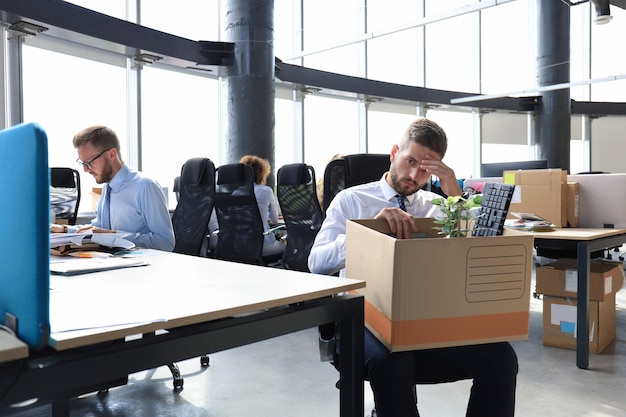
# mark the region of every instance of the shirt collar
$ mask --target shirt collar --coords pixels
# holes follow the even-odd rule
[[[388,172],[383,175],[379,181],[380,186],[384,197],[395,205],[397,205],[397,200],[395,197],[398,193],[389,185],[386,179]],[[413,204],[417,196],[417,192],[406,196],[405,205],[409,206]]]
[[[119,190],[122,184],[123,183],[130,172],[130,170],[124,163],[118,172],[117,172],[113,178],[108,184],[108,185],[111,189],[112,190]]]

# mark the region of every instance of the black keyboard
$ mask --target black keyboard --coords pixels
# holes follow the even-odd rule
[[[476,218],[472,236],[495,236],[502,235],[505,221],[513,194],[515,185],[496,183],[486,183],[483,192],[483,198],[479,212]]]

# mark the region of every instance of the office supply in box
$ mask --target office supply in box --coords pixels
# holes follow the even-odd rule
[[[543,345],[575,350],[576,348],[577,316],[577,299],[573,298],[557,297],[545,295],[543,299]],[[616,338],[616,323],[615,294],[613,293],[603,301],[589,301],[589,353],[600,353]]]
[[[486,183],[484,187],[482,203],[475,220],[475,226],[472,232],[472,236],[497,236],[502,234],[506,217],[515,187],[514,185],[495,183]]]
[[[577,263],[577,259],[572,259],[564,258],[536,268],[536,293],[560,297],[577,298],[577,284],[578,280]],[[624,281],[624,274],[621,262],[615,262],[598,259],[590,261],[589,290],[589,298],[593,301],[604,301],[621,289]]]
[[[47,137],[45,131],[35,123],[19,125],[0,131],[0,193],[5,200],[0,205],[0,217],[4,220],[2,234],[0,241],[0,323],[14,328],[19,339],[27,343],[31,349],[39,349],[46,345],[49,334],[49,240],[49,221],[50,211],[49,190],[50,186],[47,147]]]
[[[392,351],[399,351],[527,339],[528,335],[530,293],[533,247],[533,236],[524,232],[505,230],[502,236],[457,238],[443,238],[433,229],[434,218],[416,218],[416,223],[420,232],[428,233],[429,237],[417,239],[397,239],[391,235],[387,222],[381,219],[351,220],[347,221],[346,248],[346,277],[367,280],[366,288],[357,291],[365,296],[365,325]]]

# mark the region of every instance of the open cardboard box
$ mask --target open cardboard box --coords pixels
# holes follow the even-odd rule
[[[506,230],[503,236],[489,237],[443,238],[433,228],[434,218],[416,218],[419,231],[429,234],[427,238],[397,239],[392,235],[386,221],[373,219],[348,221],[346,239],[346,276],[366,280],[366,287],[357,291],[365,296],[365,325],[392,351],[399,351],[528,339],[530,293],[533,247],[533,236],[528,233]]]

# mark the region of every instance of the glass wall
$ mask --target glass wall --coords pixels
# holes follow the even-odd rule
[[[81,167],[76,163],[77,153],[72,144],[72,138],[79,131],[86,127],[94,125],[105,125],[111,128],[118,134],[121,144],[121,152],[123,159],[129,155],[130,145],[127,136],[128,129],[127,120],[128,109],[126,99],[126,74],[125,67],[113,63],[123,64],[123,60],[114,59],[107,63],[93,59],[105,57],[87,53],[92,59],[79,58],[75,56],[25,45],[23,49],[23,94],[24,122],[35,122],[41,125],[48,135],[49,146],[49,166],[71,167],[82,172]],[[90,174],[81,174],[82,197],[81,210],[91,210],[91,192],[96,183]]]
[[[413,86],[481,94],[500,94],[535,87],[535,0],[522,0],[488,3],[475,0],[400,0],[390,3],[384,0],[316,0],[275,0],[274,38],[275,54],[285,62],[336,73]],[[155,64],[137,67],[130,57],[43,35],[25,39],[22,56],[24,121],[40,122],[50,136],[50,165],[77,166],[71,139],[77,131],[92,124],[106,124],[118,132],[123,145],[122,156],[170,189],[186,158],[206,156],[221,165],[220,130],[220,80],[217,74],[197,72]],[[528,114],[513,114],[447,106],[433,108],[417,102],[362,97],[340,91],[299,91],[303,86],[279,85],[275,103],[275,170],[288,163],[304,161],[314,166],[319,179],[330,157],[337,153],[375,152],[387,154],[411,121],[421,113],[443,125],[451,142],[445,160],[461,178],[479,175],[480,162],[534,159],[532,119]],[[601,26],[592,24],[590,3],[571,7],[571,81],[617,76],[615,80],[572,87],[572,99],[622,102],[626,96],[626,58],[615,50],[615,39],[626,38],[626,11],[612,6],[613,21]],[[196,40],[221,40],[225,1],[199,0],[146,0],[139,4],[134,0],[76,0],[71,2],[121,19],[139,20],[141,24],[170,34]],[[587,169],[626,172],[617,150],[626,129],[626,116],[572,117],[571,172]],[[90,175],[82,175],[86,196],[94,185]],[[92,208],[87,198],[82,210]],[[171,209],[175,206],[173,195],[169,195]],[[586,151],[584,138],[592,144]]]

